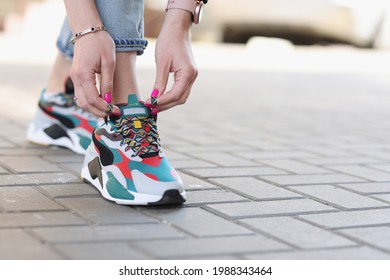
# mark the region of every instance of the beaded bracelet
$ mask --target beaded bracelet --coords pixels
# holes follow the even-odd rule
[[[70,43],[74,44],[76,40],[83,36],[87,34],[92,33],[99,31],[104,31],[107,29],[103,26],[99,26],[97,27],[92,27],[88,29],[86,29],[78,33],[77,33],[71,38]]]

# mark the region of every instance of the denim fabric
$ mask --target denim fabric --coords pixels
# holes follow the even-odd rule
[[[112,37],[115,43],[117,52],[125,52],[136,51],[139,55],[142,54],[148,43],[143,37],[144,35],[144,0],[95,0],[96,4],[104,25],[109,33]],[[57,46],[60,52],[64,54],[67,57],[72,58],[74,53],[73,44],[69,43],[72,35],[69,25],[66,19],[65,19],[57,41]]]

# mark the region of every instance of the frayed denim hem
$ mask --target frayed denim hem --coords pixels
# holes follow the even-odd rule
[[[133,38],[129,39],[113,39],[116,46],[116,51],[119,52],[129,52],[136,51],[138,55],[142,55],[144,51],[148,44],[148,41],[144,39],[138,38]]]

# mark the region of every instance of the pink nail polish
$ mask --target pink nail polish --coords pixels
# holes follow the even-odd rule
[[[151,98],[152,97],[154,98],[158,96],[159,92],[159,90],[158,89],[154,89],[151,94]]]
[[[152,111],[152,114],[157,114],[161,112],[161,110],[157,109],[152,109],[151,113]]]
[[[112,101],[111,93],[110,92],[106,92],[105,94],[104,92],[104,99],[107,103],[111,103]]]

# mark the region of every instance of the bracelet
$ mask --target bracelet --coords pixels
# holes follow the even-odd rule
[[[88,29],[86,29],[78,33],[77,33],[71,38],[70,43],[74,44],[77,39],[87,34],[92,33],[99,31],[106,31],[106,28],[103,26],[100,26],[96,27],[92,27]]]

